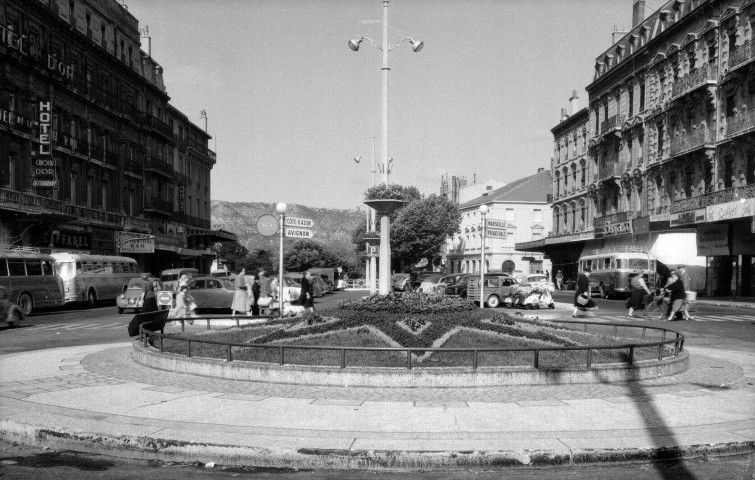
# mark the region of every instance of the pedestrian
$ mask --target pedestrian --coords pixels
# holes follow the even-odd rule
[[[242,315],[246,315],[249,309],[247,297],[247,287],[244,274],[246,273],[244,268],[239,269],[234,267],[234,272],[236,273],[234,281],[234,294],[231,309],[234,316],[238,314]]]
[[[679,277],[677,270],[671,270],[670,282],[666,289],[670,295],[670,299],[667,314],[667,321],[673,321],[677,312],[683,307],[685,298],[686,297],[682,280]]]
[[[690,304],[688,300],[693,292],[691,291],[690,282],[690,277],[686,270],[686,265],[679,265],[677,269],[679,276],[680,280],[682,281],[685,293],[685,299],[684,304],[682,308],[683,315],[685,320],[691,320],[692,318],[689,314]]]
[[[583,271],[578,274],[574,299],[574,305],[572,317],[577,318],[577,312],[581,310],[596,310],[597,307],[590,297],[591,293],[589,282],[589,276],[591,271],[591,267],[586,267]]]
[[[193,298],[189,292],[189,286],[185,284],[182,284],[176,297],[175,302],[175,306],[169,313],[169,318],[178,318],[195,317],[197,316],[195,312],[197,306]],[[189,320],[188,323],[193,325],[193,320]]]
[[[256,300],[254,292],[254,286],[257,279],[255,275],[251,275],[245,274],[244,277],[246,286],[247,308],[247,315],[251,316],[255,315],[256,308]]]
[[[259,295],[256,304],[259,309],[265,308],[265,309],[269,308],[272,302],[272,298],[271,285],[272,281],[267,275],[265,270],[261,270],[258,272],[259,290]]]
[[[306,309],[304,310],[310,310],[314,311],[313,292],[312,276],[310,271],[307,270],[301,280],[301,290],[299,299],[297,303]]]
[[[563,278],[564,278],[563,274],[561,270],[558,270],[556,277],[557,288],[560,292],[563,288]]]
[[[638,310],[644,308],[644,296],[646,295],[650,296],[651,293],[641,273],[639,273],[630,278],[630,301],[628,315],[626,316],[634,318],[634,310]]]

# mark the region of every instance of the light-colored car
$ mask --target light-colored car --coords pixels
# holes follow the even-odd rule
[[[193,297],[198,309],[230,309],[233,302],[234,290],[234,282],[232,278],[220,278],[209,276],[204,276],[191,279],[189,285],[189,295]]]
[[[120,315],[126,310],[133,310],[134,313],[157,311],[158,309],[156,294],[163,288],[161,283],[155,276],[143,275],[142,277],[130,279],[123,287],[122,293],[116,297],[117,310]]]
[[[407,288],[408,282],[410,282],[410,274],[406,273],[399,273],[392,275],[392,287],[394,291],[405,291]]]
[[[432,273],[422,278],[417,291],[424,293],[445,293],[445,289],[446,285],[441,283],[441,280],[446,276],[441,273]]]
[[[284,275],[283,278],[284,283],[283,294],[283,302],[291,302],[296,301],[299,297],[301,293],[301,286],[298,278],[296,278]]]
[[[533,274],[524,276],[521,282],[523,284],[527,284],[531,286],[540,286],[544,287],[548,289],[552,292],[555,291],[555,287],[554,283],[549,281],[546,275],[542,274]]]

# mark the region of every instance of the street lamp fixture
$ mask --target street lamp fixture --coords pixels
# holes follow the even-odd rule
[[[388,40],[388,16],[389,0],[383,0],[382,44],[378,44],[370,38],[364,36],[348,41],[349,48],[353,51],[358,51],[362,41],[366,40],[382,52],[382,126],[381,147],[383,183],[387,186],[389,182],[388,131],[388,73],[390,69],[388,65],[388,52],[397,47],[407,40],[411,43],[413,52],[419,52],[424,46],[423,42],[410,37],[406,37],[396,44],[391,45]],[[391,291],[390,278],[391,274],[390,255],[390,223],[387,215],[381,215],[381,239],[379,256],[380,260],[380,288],[378,292],[382,295],[386,295]]]

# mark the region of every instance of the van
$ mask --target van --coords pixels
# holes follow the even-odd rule
[[[173,291],[177,288],[178,280],[184,274],[190,276],[188,277],[198,276],[200,272],[195,268],[176,268],[164,270],[160,273],[160,281],[164,290],[168,290]]]
[[[516,279],[506,274],[485,274],[484,279],[483,300],[484,304],[491,308],[495,308],[499,307],[503,299],[511,296],[518,283]],[[471,301],[480,302],[480,291],[479,287],[480,277],[479,273],[471,276],[467,280],[467,299]]]

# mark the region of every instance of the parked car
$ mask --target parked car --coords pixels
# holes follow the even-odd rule
[[[324,280],[319,276],[313,275],[311,278],[311,284],[314,297],[318,298],[323,296],[327,291],[327,286]]]
[[[234,283],[233,278],[219,278],[211,276],[204,276],[191,279],[189,285],[189,293],[194,299],[198,309],[230,309],[233,302],[234,290]]]
[[[419,291],[423,293],[445,293],[445,285],[441,284],[441,280],[446,276],[441,273],[432,273],[422,277],[418,286],[415,290]]]
[[[468,280],[473,274],[463,274],[458,276],[458,280],[457,282],[446,287],[446,295],[450,295],[459,296],[463,298],[467,298],[467,290]]]
[[[483,297],[484,304],[491,308],[496,308],[500,306],[503,299],[512,296],[513,293],[518,283],[514,278],[506,274],[485,274],[484,278]],[[480,297],[480,290],[479,286],[480,280],[479,275],[475,275],[468,278],[467,297],[472,300],[479,301]]]
[[[397,273],[392,275],[391,280],[392,287],[393,291],[405,291],[407,285],[410,279],[410,274],[406,273]]]
[[[549,289],[550,293],[551,292],[555,291],[555,284],[549,281],[546,275],[542,274],[532,274],[524,277],[520,283],[527,284],[534,286],[541,286]]]
[[[158,311],[156,293],[164,288],[158,278],[144,273],[141,277],[131,279],[123,286],[122,293],[116,297],[117,310],[120,315],[126,310],[130,308],[134,313]]]
[[[301,286],[298,278],[293,277],[284,275],[283,278],[284,283],[283,294],[283,302],[291,302],[295,301],[299,298],[301,290]]]

